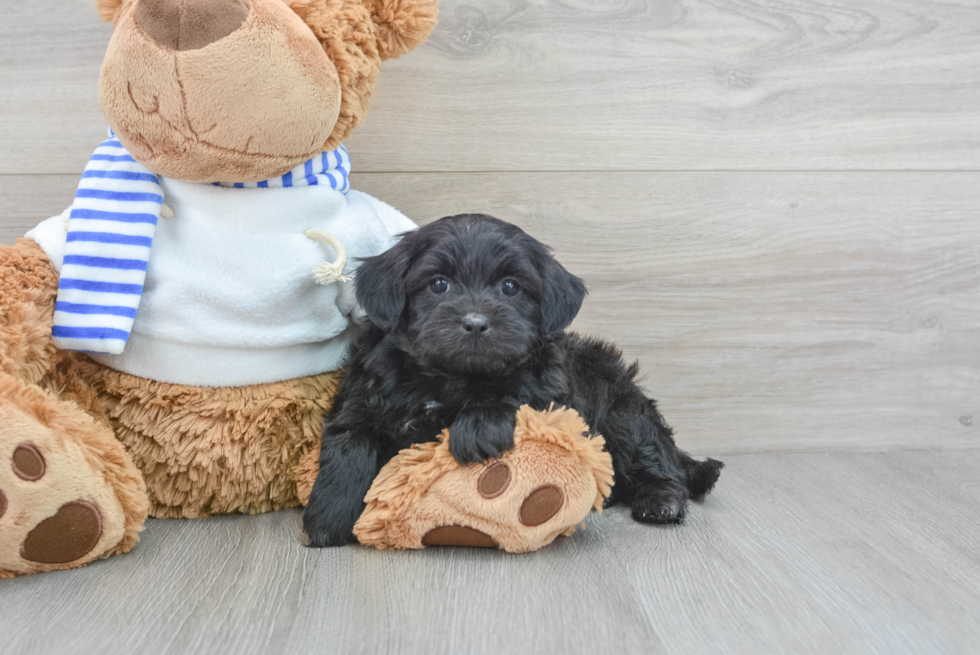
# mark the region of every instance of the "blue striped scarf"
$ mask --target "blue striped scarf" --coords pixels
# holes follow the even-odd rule
[[[275,188],[326,185],[346,195],[350,190],[349,180],[350,164],[349,154],[345,146],[341,145],[335,150],[323,152],[279,177],[264,181],[241,183],[213,182],[214,186],[237,188]]]
[[[61,272],[52,332],[54,343],[62,349],[103,354],[121,354],[130,335],[142,294],[154,234],[164,200],[159,178],[132,158],[110,130],[109,138],[96,149],[83,172],[69,216],[65,255]],[[337,150],[322,153],[279,177],[265,181],[246,183],[212,183],[217,186],[239,188],[272,188],[326,185],[344,194],[349,192],[350,157],[342,144]]]

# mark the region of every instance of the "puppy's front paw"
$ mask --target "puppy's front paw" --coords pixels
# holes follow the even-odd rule
[[[451,436],[449,443],[450,451],[457,463],[464,466],[473,463],[482,463],[492,459],[497,459],[512,446],[512,438],[509,445],[502,445],[496,446],[483,442],[478,438],[454,440]]]
[[[304,533],[301,537],[301,542],[308,547],[318,548],[343,546],[347,544],[355,541],[352,530],[348,535],[339,531],[331,530],[327,530],[312,532],[304,529]]]
[[[324,501],[314,502],[313,497],[304,512],[303,521],[304,535],[301,539],[305,545],[316,548],[341,546],[354,541],[353,526],[357,517],[355,513],[353,521],[349,517],[351,512],[347,511],[336,502]]]
[[[301,542],[307,546],[317,548],[342,546],[354,541],[352,529],[345,534],[342,530],[329,529],[313,530],[312,531],[304,526],[304,534],[301,538]]]
[[[449,449],[455,460],[460,464],[478,463],[498,458],[505,452],[512,449],[514,445],[515,414],[513,408],[483,408],[476,410],[465,410],[459,414],[450,428]]]

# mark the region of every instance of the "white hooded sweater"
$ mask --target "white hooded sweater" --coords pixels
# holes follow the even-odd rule
[[[142,297],[129,341],[121,355],[90,355],[108,367],[144,378],[185,385],[214,387],[259,384],[324,373],[341,367],[361,313],[355,304],[351,280],[320,286],[311,272],[318,263],[336,260],[337,254],[327,245],[303,235],[311,227],[334,235],[349,251],[345,275],[355,271],[359,258],[376,255],[392,247],[399,234],[417,228],[405,215],[369,195],[353,191],[345,195],[324,185],[283,188],[229,188],[160,178],[166,209],[158,223],[151,248]],[[39,244],[60,273],[63,261],[69,210],[43,222],[26,235]]]

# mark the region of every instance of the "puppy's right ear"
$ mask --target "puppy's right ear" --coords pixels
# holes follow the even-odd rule
[[[382,329],[390,331],[397,327],[405,307],[406,299],[406,290],[405,279],[412,261],[413,246],[417,231],[404,234],[398,243],[382,254],[364,259],[355,276],[355,293],[358,304],[362,307],[370,321]]]

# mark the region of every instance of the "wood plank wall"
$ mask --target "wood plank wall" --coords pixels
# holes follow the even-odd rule
[[[745,0],[544,0],[443,0],[440,24],[426,46],[384,66],[368,121],[350,140],[354,186],[395,205],[419,222],[466,211],[483,211],[517,223],[553,246],[568,267],[585,278],[592,293],[574,328],[614,339],[644,366],[646,383],[684,443],[696,452],[977,446],[980,442],[980,6],[968,0],[790,0],[762,3]],[[10,5],[0,29],[0,241],[7,242],[70,203],[78,174],[106,129],[97,104],[98,69],[111,29],[100,23],[90,0],[38,0]]]

